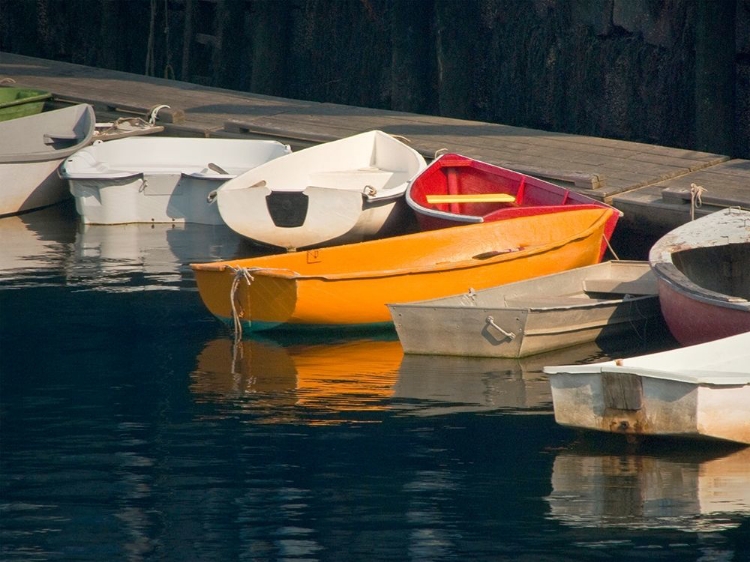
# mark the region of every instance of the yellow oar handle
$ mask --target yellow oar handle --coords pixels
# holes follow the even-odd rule
[[[473,203],[496,202],[506,202],[510,203],[515,202],[515,197],[509,194],[501,193],[488,193],[486,194],[468,194],[446,195],[426,195],[426,201],[431,204],[448,203]]]

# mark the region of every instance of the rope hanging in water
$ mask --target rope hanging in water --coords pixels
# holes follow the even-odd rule
[[[695,209],[702,207],[702,193],[708,190],[694,183],[691,183],[691,207],[690,211],[691,221],[695,220]]]
[[[236,293],[240,283],[244,279],[249,287],[254,279],[254,278],[248,269],[241,267],[236,268],[231,266],[228,267],[234,273],[234,277],[231,288],[230,297],[234,335],[234,345],[236,346],[241,343],[242,337],[242,324],[236,301]]]

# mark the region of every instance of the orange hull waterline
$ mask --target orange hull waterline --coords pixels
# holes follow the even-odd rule
[[[615,210],[610,208],[586,208],[418,233],[366,242],[277,255],[192,265],[201,298],[211,313],[227,323],[237,322],[246,330],[262,330],[280,326],[298,327],[305,326],[361,326],[392,323],[387,304],[435,298],[562,271],[599,262],[605,228]]]

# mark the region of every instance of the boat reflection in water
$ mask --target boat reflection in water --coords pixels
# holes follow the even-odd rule
[[[73,283],[89,286],[93,289],[113,292],[117,291],[174,290],[181,288],[185,278],[192,279],[187,264],[195,260],[197,256],[205,256],[209,261],[240,253],[241,239],[224,226],[193,224],[146,224],[137,223],[117,225],[89,225],[79,224],[75,244],[75,257],[67,275]]]
[[[16,288],[23,286],[22,279],[38,284],[40,277],[59,272],[62,266],[70,260],[71,248],[76,234],[75,211],[68,205],[55,205],[44,209],[20,215],[0,217],[0,240],[2,244],[0,255],[0,282],[13,280]]]
[[[230,337],[216,339],[207,343],[196,359],[196,367],[191,376],[191,390],[198,401],[223,404],[222,413],[234,412],[238,409],[265,422],[276,423],[283,420],[328,423],[344,421],[367,421],[367,412],[388,410],[407,415],[436,415],[499,410],[552,414],[552,404],[549,384],[541,369],[554,360],[577,361],[602,356],[602,349],[593,344],[523,359],[507,359],[404,355],[396,334],[385,332],[374,336],[316,343],[281,343],[277,340],[245,339],[235,345]],[[312,336],[304,342],[315,340]]]
[[[255,417],[254,421],[267,423],[300,422],[315,424],[334,423],[345,421],[367,421],[366,416],[353,414],[386,409],[392,396],[402,355],[400,343],[395,339],[361,339],[313,345],[295,345],[286,346],[267,340],[243,340],[235,346],[231,338],[211,340],[198,356],[196,369],[191,376],[191,389],[198,401],[223,402],[232,412],[238,408]]]
[[[394,408],[408,410],[417,415],[439,415],[463,412],[478,412],[498,410],[535,410],[547,413],[552,412],[552,400],[548,381],[541,371],[544,365],[537,358],[517,359],[503,359],[450,356],[418,355],[406,354],[401,364],[399,378],[395,388],[395,397],[400,400],[394,404]]]
[[[633,336],[627,336],[603,343],[591,342],[576,346],[521,358],[496,358],[405,354],[400,367],[400,373],[394,395],[399,401],[393,407],[413,410],[416,415],[438,415],[448,413],[494,411],[553,414],[551,391],[547,377],[543,371],[544,366],[562,361],[566,364],[587,363],[613,358],[620,355],[624,349],[631,350],[658,345],[658,341],[645,342]]]
[[[0,281],[11,281],[18,288],[26,281],[38,284],[41,276],[64,275],[66,285],[107,292],[122,292],[175,289],[195,286],[188,264],[197,260],[209,261],[256,254],[267,251],[244,241],[224,225],[166,224],[83,225],[71,201],[21,215],[0,218],[0,239],[3,243],[3,250],[0,256]]]
[[[558,454],[554,462],[551,479],[552,493],[546,498],[550,507],[550,517],[568,526],[589,528],[668,529],[696,532],[714,532],[738,527],[750,513],[750,448],[712,451],[698,448],[691,451],[673,446],[656,454],[608,454],[600,452],[568,451]]]

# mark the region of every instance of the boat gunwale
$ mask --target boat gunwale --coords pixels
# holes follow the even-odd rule
[[[458,261],[448,261],[438,264],[429,264],[417,267],[405,267],[394,269],[389,269],[335,273],[302,274],[289,268],[278,268],[258,266],[245,267],[243,263],[252,260],[263,259],[263,257],[215,262],[189,264],[194,271],[215,272],[221,273],[227,270],[241,270],[268,277],[296,280],[315,280],[328,281],[383,278],[388,277],[398,277],[416,274],[429,274],[442,272],[472,269],[499,262],[512,261],[548,253],[589,237],[598,229],[603,229],[613,211],[604,207],[585,210],[600,211],[599,216],[586,228],[562,240],[515,250],[511,248],[506,251],[498,250],[496,255],[481,259],[476,256]],[[449,236],[448,228],[406,235],[413,240],[422,237],[433,237],[439,235]],[[371,248],[394,239],[385,238],[359,243]],[[502,227],[502,222],[489,223]],[[306,252],[316,250],[300,250]]]
[[[664,263],[674,264],[672,256],[680,252],[704,248],[727,246],[735,244],[750,244],[750,212],[735,208],[728,208],[718,211],[683,224],[668,232],[654,243],[649,251],[648,261],[653,265]],[[710,226],[715,223],[726,228],[718,230]],[[744,227],[744,231],[740,230],[739,226]],[[726,216],[730,220],[723,220]],[[731,227],[728,232],[726,227]],[[734,216],[733,213],[741,213]],[[740,225],[741,220],[744,224]]]
[[[61,167],[60,174],[64,179],[77,181],[98,180],[118,180],[132,178],[175,176],[204,180],[226,181],[234,178],[252,168],[236,173],[203,173],[207,166],[197,165],[191,160],[184,160],[178,163],[159,166],[153,165],[145,166],[137,160],[127,162],[104,157],[123,147],[125,151],[136,147],[140,149],[147,148],[153,150],[167,148],[178,151],[182,146],[199,141],[202,147],[216,149],[231,146],[235,147],[244,146],[251,148],[255,146],[264,146],[278,148],[285,152],[276,158],[292,153],[289,145],[276,140],[256,139],[165,137],[134,136],[110,140],[98,139],[80,150],[80,158],[90,158],[93,164],[107,162],[107,170],[97,171],[94,165],[78,166],[77,170],[69,171],[66,161]],[[248,150],[245,155],[252,155],[254,151]],[[107,148],[98,149],[105,143]],[[217,154],[209,154],[213,157]]]
[[[730,356],[730,361],[746,363],[750,355],[750,348],[745,344],[750,343],[750,331],[702,343],[673,348],[653,353],[587,364],[545,366],[542,371],[548,375],[595,375],[603,373],[624,373],[675,381],[702,386],[710,385],[723,386],[743,386],[750,385],[750,372],[739,372],[731,366],[722,372],[721,368],[709,365],[703,366],[705,362],[701,361],[698,368],[690,367],[691,360],[697,356],[710,358],[717,355],[717,351],[724,356],[729,348],[734,352]],[[652,367],[644,365],[667,360],[669,367]],[[726,375],[731,382],[716,382]],[[723,364],[728,365],[727,357],[722,357]],[[741,383],[731,379],[738,379],[746,381]],[[685,376],[686,372],[694,374]]]
[[[504,310],[535,311],[540,311],[564,309],[589,308],[595,305],[609,305],[613,303],[634,302],[658,297],[658,292],[647,294],[611,293],[615,294],[623,294],[623,298],[581,300],[581,304],[573,304],[523,307],[519,306],[504,306],[500,304],[482,305],[462,305],[445,302],[459,297],[468,297],[469,293],[464,293],[406,303],[393,303],[394,308],[429,308],[459,310],[467,309],[486,310],[500,309]],[[521,286],[530,286],[537,283],[541,280],[550,280],[577,273],[581,275],[582,282],[599,278],[595,277],[588,278],[584,275],[589,271],[595,272],[604,269],[635,268],[642,269],[645,276],[652,273],[648,262],[637,260],[622,260],[616,259],[580,267],[575,270],[568,270],[514,282],[500,284],[496,286],[476,291],[477,296],[503,291],[503,301],[506,297],[505,292]],[[527,298],[525,293],[510,299],[512,301],[521,301]],[[550,298],[550,304],[558,297],[563,298],[563,295],[556,295]],[[604,291],[588,291],[595,293]],[[583,296],[587,291],[581,291]],[[625,295],[631,295],[626,300]]]
[[[27,104],[43,102],[53,97],[51,92],[43,90],[31,88],[15,87],[9,87],[3,86],[2,89],[14,89],[20,92],[26,91],[29,92],[36,92],[35,94],[27,97],[19,98],[5,102],[0,102],[0,111],[9,108]]]
[[[87,126],[87,130],[86,135],[77,140],[76,144],[57,150],[53,150],[29,152],[11,152],[0,154],[0,164],[7,165],[22,165],[32,163],[45,162],[49,162],[57,160],[61,161],[70,156],[84,147],[90,144],[94,136],[96,119],[94,109],[90,104],[80,104],[55,111],[67,111],[74,114],[79,106],[85,106],[75,124],[82,122]],[[2,123],[10,123],[14,125],[24,119],[38,119],[46,114],[44,113],[34,115],[10,120]]]
[[[691,280],[672,263],[664,262],[652,264],[652,269],[660,283],[674,293],[680,294],[699,302],[742,311],[750,311],[750,300],[710,290],[700,286]]]
[[[497,310],[505,312],[528,312],[532,313],[545,312],[604,308],[627,304],[637,304],[645,301],[657,299],[658,295],[638,295],[638,296],[610,299],[593,299],[587,300],[582,297],[580,303],[554,304],[552,298],[549,305],[542,305],[520,306],[516,305],[508,306],[497,304],[482,306],[451,304],[429,304],[425,302],[401,303],[388,304],[397,310],[434,308],[440,310],[461,311],[465,310],[474,311],[483,311],[491,313]]]
[[[219,181],[223,182],[227,180],[236,177],[236,174],[204,174],[200,172],[191,172],[181,171],[177,169],[154,172],[150,171],[134,171],[136,172],[123,171],[111,173],[87,173],[83,172],[73,173],[66,172],[64,166],[60,170],[61,177],[66,180],[83,181],[114,180],[137,178],[177,176],[208,181]]]
[[[744,387],[750,385],[750,373],[738,371],[729,371],[719,372],[707,369],[685,369],[678,371],[662,369],[654,369],[632,365],[618,365],[613,361],[604,363],[588,365],[545,366],[542,371],[546,374],[554,376],[561,375],[576,376],[614,374],[629,374],[652,379],[665,380],[683,383],[693,386],[708,387]]]
[[[615,365],[602,368],[601,373],[622,374],[631,374],[656,379],[670,380],[700,386],[734,387],[733,386],[743,387],[750,384],[750,373],[744,373],[740,371],[720,371],[704,369],[684,369],[679,372],[660,369],[652,369],[641,367]]]

